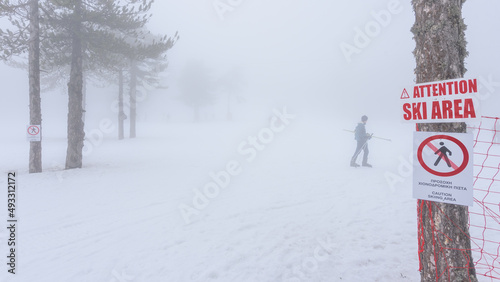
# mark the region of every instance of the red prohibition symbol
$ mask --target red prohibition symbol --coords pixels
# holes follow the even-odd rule
[[[421,166],[428,172],[434,175],[444,177],[448,177],[456,175],[463,171],[466,168],[469,161],[469,156],[468,151],[464,144],[459,140],[451,136],[445,135],[436,135],[427,138],[422,142],[418,148],[417,153],[418,160]],[[427,144],[436,139],[446,139],[458,145],[462,151],[463,155],[463,159],[462,164],[452,171],[448,172],[441,172],[431,169],[423,160],[422,154],[423,150]]]
[[[31,135],[37,135],[39,132],[39,128],[36,126],[29,126],[27,132],[28,130],[28,134]]]

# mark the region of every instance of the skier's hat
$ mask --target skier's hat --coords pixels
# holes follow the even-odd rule
[[[361,122],[362,120],[363,122],[368,120],[368,117],[365,115],[364,114],[361,118]]]

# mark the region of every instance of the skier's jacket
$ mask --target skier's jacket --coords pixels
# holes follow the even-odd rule
[[[358,124],[355,129],[355,140],[357,140],[359,142],[364,142],[370,139],[370,135],[368,135],[366,131],[365,124],[363,123],[358,123]]]

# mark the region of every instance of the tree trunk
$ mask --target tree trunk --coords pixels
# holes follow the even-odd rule
[[[82,116],[82,120],[85,125],[86,112],[87,100],[87,78],[84,76],[82,76],[82,112],[83,110]],[[82,49],[82,55],[84,51]]]
[[[137,81],[137,65],[135,61],[131,60],[130,82],[130,138],[135,138],[136,136],[136,103]]]
[[[39,24],[39,9],[38,0],[30,0],[30,30],[29,53],[29,86],[30,120],[30,125],[41,125],[42,120],[41,113],[40,80],[40,71],[39,62],[40,50],[39,43],[40,45]],[[41,138],[40,141],[30,141],[29,164],[29,173],[35,173],[42,172],[42,153]],[[40,129],[40,139],[42,133]]]
[[[118,103],[118,139],[120,140],[124,139],[124,121],[126,118],[126,116],[124,112],[123,101],[123,71],[124,70],[120,69],[118,74],[119,76],[119,80],[118,85],[119,83]]]
[[[68,104],[68,145],[66,159],[66,169],[81,168],[82,166],[82,153],[85,135],[83,117],[83,97],[82,93],[83,89],[83,67],[82,60],[83,56],[82,52],[81,27],[81,0],[75,0],[74,16],[72,24],[72,58],[70,75],[70,79],[68,85],[68,93],[69,97]]]
[[[468,207],[464,206],[419,200],[418,207],[420,220],[418,229],[421,281],[477,281],[475,270],[472,257],[468,223]],[[464,64],[464,59],[467,55],[464,31],[466,27],[463,21],[461,10],[464,0],[438,0],[434,1],[422,0],[412,0],[416,19],[412,30],[416,44],[414,54],[416,61],[416,82],[421,83],[433,81],[461,78],[466,71]],[[466,132],[466,123],[432,123],[432,124],[417,124],[420,131],[444,132]]]

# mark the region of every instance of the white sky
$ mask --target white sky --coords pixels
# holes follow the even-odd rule
[[[242,66],[246,71],[252,95],[270,99],[270,103],[289,103],[298,107],[319,106],[326,110],[337,111],[348,117],[358,116],[362,113],[376,115],[382,112],[393,112],[394,118],[398,118],[398,100],[402,87],[413,84],[415,63],[412,53],[415,45],[410,29],[414,22],[414,15],[410,1],[389,0],[363,1],[359,0],[338,2],[314,0],[310,1],[264,0],[245,1],[213,0],[166,0],[155,3],[154,9],[160,11],[161,17],[155,16],[149,25],[153,30],[169,34],[179,31],[181,39],[170,54],[171,70],[173,76],[189,58],[202,60],[215,71],[225,72],[233,65]],[[468,71],[466,76],[485,77],[491,76],[493,81],[500,81],[500,69],[493,62],[498,62],[500,41],[495,38],[500,21],[495,14],[500,10],[500,2],[491,0],[483,1],[468,1],[464,4],[463,13],[468,29],[466,33],[470,55],[466,60]],[[341,43],[355,45],[356,29],[364,30],[375,23],[375,14],[388,13],[392,14],[373,34],[366,47],[360,48],[360,53],[352,55],[350,63],[341,51]],[[215,3],[235,3],[231,10],[219,15],[214,7]],[[494,94],[498,96],[498,89]]]

